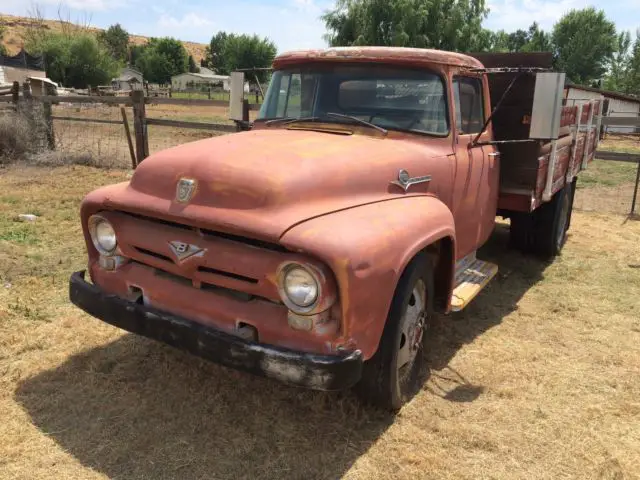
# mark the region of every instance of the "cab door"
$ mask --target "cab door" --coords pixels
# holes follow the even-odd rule
[[[499,185],[499,167],[497,154],[493,146],[473,146],[472,142],[482,128],[489,112],[489,104],[485,95],[484,79],[480,76],[459,76],[452,77],[453,97],[456,133],[454,137],[455,162],[452,207],[456,229],[457,255],[459,259],[476,250],[488,239],[494,227]],[[489,141],[492,137],[488,128],[479,138],[478,142]]]

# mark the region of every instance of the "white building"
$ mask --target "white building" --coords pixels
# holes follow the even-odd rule
[[[591,100],[604,100],[604,114],[609,116],[620,117],[633,117],[638,118],[640,115],[640,98],[614,92],[571,84],[567,84],[565,88],[565,98],[568,105],[572,105],[584,103]],[[614,132],[625,133],[634,132],[635,127],[617,126],[607,126],[607,132]]]
[[[173,76],[171,79],[171,85],[173,90],[184,90],[206,88],[210,87],[215,88],[221,88],[225,91],[229,91],[229,76],[212,74],[211,71],[207,69],[208,71],[204,73],[192,73],[188,72]]]
[[[135,68],[127,66],[121,70],[119,77],[112,79],[112,87],[114,90],[125,91],[137,90],[142,89],[144,81],[142,73]]]

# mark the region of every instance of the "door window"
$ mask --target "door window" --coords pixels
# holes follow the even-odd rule
[[[468,77],[456,77],[453,81],[453,88],[456,116],[456,127],[459,134],[476,134],[480,132],[484,123],[483,92],[481,79]]]

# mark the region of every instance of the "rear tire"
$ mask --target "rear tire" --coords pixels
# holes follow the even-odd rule
[[[433,268],[427,254],[420,254],[412,260],[403,273],[398,283],[378,349],[374,355],[364,365],[362,378],[355,388],[358,395],[364,402],[390,410],[398,410],[419,391],[428,373],[427,361],[424,351],[426,332],[433,315]]]
[[[575,181],[564,187],[553,196],[552,200],[530,213],[514,213],[511,217],[510,242],[513,247],[525,253],[532,253],[551,260],[560,253],[566,241],[567,233],[570,223],[575,191]]]

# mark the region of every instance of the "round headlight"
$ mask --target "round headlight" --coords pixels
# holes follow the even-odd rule
[[[101,254],[108,255],[113,254],[117,246],[117,241],[115,231],[110,223],[105,218],[95,216],[90,219],[90,233],[95,247]]]
[[[285,274],[283,280],[283,289],[285,294],[292,303],[299,307],[305,308],[314,304],[318,298],[319,286],[314,276],[304,268],[295,266],[288,269]]]

